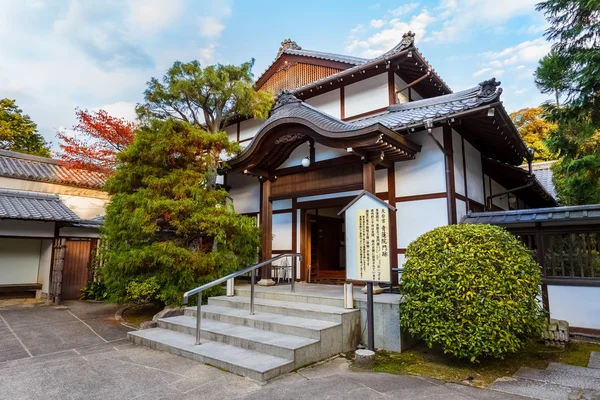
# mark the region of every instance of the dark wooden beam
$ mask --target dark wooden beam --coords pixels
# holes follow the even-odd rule
[[[344,86],[340,87],[340,119],[342,119],[342,121],[345,117],[345,93]]]
[[[448,125],[443,125],[443,144],[445,151],[446,184],[447,199],[448,219],[448,224],[457,224],[456,199],[455,177],[454,170],[454,159],[452,135],[452,128]]]
[[[398,268],[397,241],[397,224],[396,215],[397,211],[390,211],[389,217],[390,217],[389,225],[390,235],[389,241],[391,252],[390,269]],[[388,202],[391,206],[396,207],[396,190],[395,167],[392,163],[392,167],[388,168],[387,173],[388,197]],[[392,286],[398,285],[398,274],[392,271],[391,275],[392,283],[391,281]]]
[[[272,202],[270,201],[271,189],[271,181],[267,180],[261,180],[261,199],[260,210],[261,232],[261,241],[262,245],[261,250],[261,261],[268,260],[272,255]],[[264,266],[261,271],[261,279],[270,279],[270,270],[269,266]]]
[[[394,75],[395,75],[394,71],[390,69],[389,71],[388,69],[388,89],[389,105],[393,105],[396,104],[396,98],[395,82]]]
[[[375,166],[372,162],[368,162],[363,164],[363,190],[376,195],[375,184]]]

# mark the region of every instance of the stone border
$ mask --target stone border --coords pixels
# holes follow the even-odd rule
[[[129,323],[123,319],[122,315],[124,311],[135,306],[135,305],[128,304],[123,306],[116,311],[114,318],[122,325],[131,329],[135,330],[139,330],[139,328],[134,325]]]

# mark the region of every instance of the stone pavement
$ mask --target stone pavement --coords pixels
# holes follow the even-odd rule
[[[299,370],[263,385],[239,376],[185,358],[132,345],[124,339],[127,329],[113,320],[115,306],[98,303],[68,302],[69,310],[56,310],[52,307],[39,307],[22,310],[0,310],[0,353],[5,361],[0,363],[0,399],[182,399],[261,399],[392,399],[443,399],[447,400],[470,399],[524,399],[517,396],[443,382],[428,378],[353,371],[349,361],[340,357],[321,364]]]

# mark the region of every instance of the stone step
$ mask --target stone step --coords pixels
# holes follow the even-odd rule
[[[260,313],[256,313],[252,315],[246,310],[236,308],[215,306],[216,305],[207,305],[202,307],[202,318],[224,322],[232,324],[246,326],[279,333],[321,340],[325,335],[336,334],[340,338],[342,328],[340,323],[311,319],[301,318],[276,314]],[[196,317],[196,307],[189,307],[185,309],[185,315]]]
[[[311,293],[293,293],[290,291],[284,291],[282,292],[270,290],[261,290],[261,287],[255,289],[255,299],[259,298],[262,299],[282,301],[302,303],[320,304],[330,306],[344,308],[344,301],[343,297],[337,296],[325,296],[321,293],[309,294]],[[235,296],[250,297],[250,285],[240,285],[235,287]],[[343,286],[338,286],[339,291],[343,296]]]
[[[542,370],[526,367],[522,367],[512,376],[515,378],[525,379],[533,381],[541,382],[581,389],[600,389],[600,379],[562,371],[548,370]]]
[[[569,400],[572,398],[579,398],[581,390],[565,386],[542,382],[538,382],[526,379],[506,378],[500,378],[487,387],[496,391],[543,400]]]
[[[581,376],[586,377],[590,377],[600,379],[600,369],[589,368],[558,363],[551,362],[546,369],[549,370],[563,372],[566,374]]]
[[[591,352],[590,358],[588,364],[588,368],[593,368],[600,369],[600,352]]]
[[[239,375],[245,376],[258,381],[263,382],[294,370],[294,361],[222,343],[203,340],[201,345],[195,345],[195,337],[181,332],[160,328],[151,329],[129,332],[128,337],[133,343],[157,350],[164,351],[218,367]]]
[[[348,310],[338,307],[319,304],[305,303],[298,303],[291,301],[281,301],[277,300],[254,298],[254,308],[255,312],[269,313],[310,319],[314,319],[327,321],[341,323],[344,316],[359,313],[359,310]],[[250,304],[250,298],[239,296],[230,297],[224,296],[217,296],[208,299],[208,304],[226,307],[230,307],[249,310]]]
[[[329,354],[321,358],[321,348],[318,340],[266,331],[260,329],[226,323],[208,319],[201,322],[201,337],[210,341],[222,343],[294,361],[295,369],[333,355]],[[195,338],[196,324],[196,317],[185,316],[176,316],[158,320],[159,328],[163,328],[186,334]]]

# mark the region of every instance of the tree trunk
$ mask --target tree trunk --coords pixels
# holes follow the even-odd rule
[[[559,98],[559,94],[558,89],[555,89],[555,93],[556,103],[557,108],[560,108]]]

